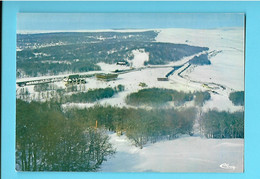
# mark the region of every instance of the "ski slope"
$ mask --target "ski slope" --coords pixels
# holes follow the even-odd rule
[[[133,146],[131,142],[126,136],[118,136],[114,133],[110,135],[111,139],[110,140],[113,145],[117,150],[115,155],[107,161],[102,164],[100,171],[103,172],[221,172],[225,173],[234,172],[243,172],[243,163],[244,141],[243,139],[207,139],[199,137],[190,137],[186,136],[173,140],[167,140],[155,143],[156,144],[148,144],[142,149]],[[220,164],[229,164],[230,168],[222,168]]]

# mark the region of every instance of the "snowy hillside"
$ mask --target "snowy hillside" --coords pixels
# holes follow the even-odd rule
[[[156,39],[159,43],[160,42],[183,43],[184,44],[204,46],[209,47],[209,52],[212,51],[220,52],[210,58],[211,65],[197,66],[192,69],[184,71],[183,76],[187,76],[188,80],[192,80],[204,83],[206,82],[211,83],[215,83],[223,85],[227,87],[226,91],[219,91],[220,95],[212,94],[212,100],[208,102],[205,106],[205,110],[210,109],[216,108],[220,110],[228,110],[233,111],[240,110],[242,107],[233,106],[228,97],[229,93],[234,90],[244,90],[244,28],[221,28],[219,29],[206,30],[188,29],[162,29],[158,35]]]
[[[211,91],[211,99],[203,106],[203,110],[214,109],[229,111],[234,111],[243,110],[242,106],[234,106],[229,99],[229,94],[234,91],[244,91],[244,32],[243,28],[221,28],[219,29],[210,29],[206,30],[192,29],[159,29],[153,30],[159,35],[154,39],[158,42],[180,44],[185,44],[204,47],[208,47],[210,49],[193,55],[184,57],[177,61],[170,62],[164,65],[144,65],[145,62],[149,62],[149,52],[139,48],[132,50],[133,60],[125,59],[130,65],[109,64],[102,62],[96,64],[102,69],[98,71],[76,73],[83,75],[99,73],[113,73],[116,71],[129,71],[124,73],[120,73],[117,80],[104,82],[98,80],[94,77],[85,79],[87,83],[83,86],[85,90],[109,87],[114,87],[118,85],[124,85],[125,91],[118,94],[108,99],[103,99],[94,103],[108,104],[121,107],[128,106],[124,100],[126,96],[141,89],[139,83],[145,83],[148,88],[164,88],[187,92],[194,91]],[[202,54],[208,54],[211,65],[188,65],[189,60]],[[17,82],[29,80],[34,80],[45,79],[53,77],[64,77],[67,75],[61,75],[57,76],[46,76],[31,78],[26,78],[18,79]],[[158,78],[163,78],[171,71],[173,66],[182,66],[169,76],[167,81],[158,81]],[[33,87],[26,87],[30,94],[35,96],[38,94],[34,94]],[[67,88],[61,83],[57,84],[62,88]],[[85,107],[95,105],[86,103]],[[85,104],[78,104],[79,107],[83,107]],[[69,107],[70,103],[63,106]],[[78,105],[74,102],[73,107]],[[19,86],[17,92],[20,92]]]
[[[88,122],[97,117],[95,123],[97,129],[97,121],[109,121],[113,127],[102,126],[109,134],[112,145],[116,150],[116,154],[101,165],[100,172],[243,172],[244,139],[239,135],[240,139],[236,138],[237,133],[233,129],[237,127],[243,135],[244,124],[240,123],[236,126],[230,125],[225,128],[226,121],[214,124],[206,139],[206,131],[201,123],[203,114],[213,109],[220,113],[224,111],[223,115],[238,112],[243,113],[245,105],[236,105],[229,99],[230,93],[237,91],[244,91],[244,29],[240,28],[202,30],[194,29],[159,29],[149,30],[152,36],[142,38],[152,40],[138,43],[132,43],[143,34],[136,34],[135,39],[131,41],[131,30],[126,30],[127,34],[114,35],[118,32],[113,30],[112,39],[106,38],[107,45],[104,45],[102,33],[92,37],[92,33],[82,43],[75,43],[74,55],[86,53],[84,57],[84,63],[80,64],[79,59],[71,58],[71,62],[77,64],[76,68],[84,69],[77,73],[69,71],[60,74],[32,77],[24,76],[17,80],[17,98],[27,101],[53,101],[62,107],[60,112],[73,111],[78,116],[77,109],[83,109],[81,119],[85,119],[84,112],[99,109],[104,111],[107,106],[109,113],[103,116],[99,114],[92,115]],[[133,119],[118,115],[127,113],[116,113],[115,120],[112,114],[113,110],[117,111],[131,109],[135,118],[142,119],[134,109],[142,109],[145,114],[151,113],[158,109],[165,109],[176,112],[167,114],[159,113],[157,121],[159,124],[163,123],[166,115],[170,119],[179,117],[179,123],[167,123],[157,130],[158,136],[164,136],[152,144],[149,140],[141,148],[135,146],[127,133],[129,122]],[[162,91],[176,92],[165,97],[167,101],[162,105],[150,105],[146,103],[138,105],[126,101],[130,95],[148,89],[157,89],[158,93],[147,96],[148,100]],[[196,109],[189,130],[178,131],[181,125],[190,120],[190,116],[181,110],[191,108]],[[190,60],[198,58],[202,55],[207,56],[210,63],[206,65],[192,64]],[[199,94],[208,94],[209,98],[204,100],[199,106],[195,101]],[[172,138],[162,132],[167,126],[179,132],[174,133]],[[213,135],[214,131],[213,127],[224,128],[217,137]],[[106,94],[102,97],[98,96],[102,91],[110,90],[110,96]],[[62,52],[65,60],[69,48],[65,48]],[[89,92],[95,96],[90,101],[87,97]],[[175,100],[179,98],[186,99],[178,104]],[[89,71],[83,68],[93,65],[93,69]],[[116,78],[106,79],[106,75],[114,75]],[[117,45],[117,50],[121,52],[116,54],[113,45]],[[28,56],[24,56],[21,61],[25,62]],[[91,43],[87,42],[88,38],[93,38]],[[51,52],[55,51],[50,47],[46,48]],[[115,133],[120,131],[123,135],[119,136]],[[88,63],[88,59],[91,59],[93,64]],[[163,53],[172,52],[168,56]],[[69,80],[75,80],[70,85]],[[120,85],[123,90],[117,90]],[[165,58],[158,58],[161,54]],[[43,32],[44,37],[49,35]],[[22,48],[16,51],[23,52]],[[112,61],[103,61],[107,58]],[[89,48],[97,50],[92,52]],[[226,128],[231,128],[227,133]],[[107,46],[111,47],[107,52]],[[153,57],[154,63],[150,63]],[[181,112],[186,114],[179,116]],[[149,115],[146,119],[152,119]],[[40,82],[35,84],[29,82]],[[42,55],[43,59],[48,58]],[[74,77],[79,79],[69,79]],[[177,110],[182,111],[177,114]],[[139,32],[147,32],[142,30]]]
[[[224,29],[201,30],[193,29],[164,29],[157,35],[156,41],[160,42],[164,42],[179,43],[191,45],[203,46],[209,47],[209,51],[222,51],[220,53],[210,59],[212,64],[208,66],[200,66],[195,68],[189,75],[190,79],[212,82],[220,83],[229,87],[235,90],[244,90],[244,28],[234,28],[228,29],[222,28]]]
[[[142,149],[133,146],[129,140],[124,136],[119,137],[115,134],[110,134],[111,141],[117,149],[116,155],[102,165],[101,170],[103,172],[223,172],[227,173],[232,172],[243,172],[243,162],[244,140],[240,139],[208,139],[197,137],[183,137],[175,140],[167,141],[163,141],[153,144],[149,144]],[[221,167],[220,165],[225,163],[229,165],[229,167]]]

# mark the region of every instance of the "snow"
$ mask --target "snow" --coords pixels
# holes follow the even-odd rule
[[[112,144],[116,147],[117,151],[114,157],[103,163],[101,168],[101,172],[243,172],[243,163],[244,141],[243,139],[208,139],[197,137],[182,137],[178,139],[161,141],[154,144],[148,144],[142,149],[136,147],[132,145],[130,140],[125,136],[118,136],[115,133],[110,135]],[[232,167],[230,168],[221,168],[220,165],[225,163]]]
[[[109,64],[102,62],[96,64],[99,65],[102,71],[102,72],[106,73],[110,73],[115,71],[116,70],[126,70],[130,69],[130,67],[123,65]]]
[[[99,101],[93,104],[99,103],[103,105],[109,104],[115,106],[122,107],[124,106],[129,107],[124,100],[126,96],[143,88],[138,85],[141,83],[145,83],[150,88],[154,87],[171,89],[188,92],[210,90],[202,86],[205,82],[208,85],[217,88],[213,90],[219,94],[211,93],[211,100],[207,101],[203,107],[203,111],[214,109],[229,111],[243,110],[243,107],[239,106],[234,106],[228,97],[231,91],[244,90],[244,32],[243,28],[232,28],[228,29],[222,28],[220,29],[209,29],[205,30],[199,29],[156,29],[159,33],[156,39],[157,42],[162,42],[179,43],[205,47],[209,47],[209,51],[206,51],[186,57],[178,61],[171,62],[165,65],[152,65],[144,66],[144,62],[149,61],[149,54],[143,49],[138,49],[132,50],[134,57],[132,60],[128,60],[133,68],[123,65],[100,63],[97,64],[101,67],[101,71],[95,71],[83,73],[76,73],[79,74],[112,73],[117,70],[131,70],[126,73],[119,74],[118,79],[111,81],[102,81],[98,80],[94,77],[85,79],[87,83],[86,82],[85,88],[86,90],[99,88],[114,87],[118,86],[120,84],[125,86],[125,91],[117,94],[111,98],[99,100]],[[195,56],[199,56],[200,54],[214,52],[221,52],[210,58],[212,65],[196,66],[192,65],[179,76],[178,73],[180,72],[188,66],[187,62]],[[157,78],[161,78],[171,71],[173,65],[183,65],[180,69],[176,70],[173,74],[169,76],[169,81],[158,81]],[[36,80],[57,77],[64,77],[71,74],[66,75],[48,76],[43,77],[27,78],[17,79],[17,82],[32,80]],[[65,88],[62,82],[54,82],[59,83],[58,87]],[[126,32],[133,32],[133,30],[122,30]],[[225,86],[227,89],[222,89],[220,85]],[[32,88],[28,92],[33,93]],[[113,50],[108,52],[109,53],[115,52]],[[80,103],[78,106],[82,106]],[[85,106],[89,106],[87,103]]]
[[[148,86],[149,87],[156,87],[160,88],[161,87],[168,88],[166,87],[171,88],[171,84],[169,82],[165,82],[159,81],[156,78],[165,76],[168,72],[172,70],[171,66],[166,68],[155,68],[157,69],[152,68],[140,69],[136,71],[133,71],[128,73],[122,74],[118,77],[121,79],[117,82],[121,82],[124,86],[125,84],[127,88],[128,89],[132,92],[138,91],[138,90],[143,88],[139,86],[139,83],[142,82],[146,83]]]
[[[116,52],[116,50],[111,50],[106,52],[109,54],[112,54]]]
[[[106,98],[98,101],[99,104],[104,105],[110,105],[118,107],[132,107],[130,106],[125,103],[125,99],[126,97],[129,93],[128,91],[124,91],[122,92],[121,92],[117,94],[116,94],[111,98]]]
[[[51,64],[52,63],[65,64],[71,64],[71,62],[67,61],[63,61],[49,60],[43,60],[45,61],[41,61],[41,63],[47,63]]]
[[[232,42],[232,45],[236,44],[234,48],[240,48],[244,46],[243,42],[244,32],[244,28],[236,27],[238,28],[229,28],[207,29],[185,29],[181,28],[167,29],[160,29],[160,32],[156,38],[157,43],[158,42],[163,42],[178,43],[205,47],[214,48],[216,49],[226,47],[231,47],[229,46]],[[225,44],[222,44],[224,41],[229,43]]]
[[[211,65],[197,66],[192,65],[179,76],[178,73],[188,66],[187,62],[195,56],[206,52],[202,52],[165,65],[154,65],[144,66],[144,62],[149,61],[149,54],[142,49],[136,49],[131,52],[134,54],[133,60],[129,60],[133,68],[128,66],[102,63],[98,63],[102,70],[76,74],[112,73],[116,70],[132,70],[125,73],[119,74],[118,79],[111,81],[102,81],[98,80],[94,77],[86,78],[85,90],[110,87],[114,88],[120,84],[125,86],[125,91],[117,93],[111,98],[103,99],[93,103],[68,103],[61,105],[64,109],[76,107],[81,108],[86,108],[91,107],[97,104],[106,105],[111,105],[119,107],[135,107],[125,104],[125,96],[144,88],[139,86],[140,83],[146,83],[149,89],[151,87],[173,89],[186,92],[195,91],[204,91],[209,90],[202,85],[207,82],[218,94],[211,93],[211,99],[205,103],[202,109],[204,111],[211,109],[223,110],[232,112],[245,109],[241,106],[234,106],[228,98],[230,92],[238,90],[244,90],[244,30],[240,28],[223,29],[206,30],[196,29],[158,29],[159,33],[156,39],[157,42],[163,42],[178,43],[206,47],[210,48],[208,52],[219,51],[218,55],[210,57]],[[148,144],[142,149],[135,147],[132,143],[125,135],[118,136],[114,133],[110,134],[111,142],[117,149],[115,156],[102,164],[101,172],[243,172],[243,165],[244,143],[244,139],[209,139],[198,137],[183,136],[177,139],[161,141],[154,144]],[[64,77],[71,74],[50,76],[17,79],[17,82],[44,79],[58,77]],[[169,76],[169,81],[158,81],[157,78],[165,77],[173,68],[174,65],[184,65]],[[53,83],[61,88],[65,88],[65,84],[62,81]],[[25,86],[32,95],[36,95],[32,86]],[[122,32],[132,32],[135,30],[122,30]],[[193,101],[185,105],[188,106],[193,105]],[[221,88],[219,85],[224,85],[226,89]],[[169,107],[173,107],[172,103],[168,103]],[[21,88],[17,87],[17,94]],[[113,50],[107,53],[113,53]]]
[[[191,67],[182,73],[185,79],[181,78],[175,74],[170,77],[180,88],[186,86],[186,88],[193,88],[199,90],[206,90],[200,86],[204,83],[213,83],[220,84],[226,87],[226,90],[214,90],[220,94],[220,95],[211,94],[211,100],[204,105],[204,111],[211,109],[230,111],[242,110],[242,107],[234,106],[228,98],[230,92],[244,90],[244,28],[221,28],[219,29],[210,29],[206,30],[198,29],[161,29],[156,39],[157,42],[162,42],[179,43],[198,46],[207,47],[209,48],[209,52],[216,51],[220,51],[217,55],[210,58],[211,65]]]
[[[133,50],[132,52],[134,55],[134,59],[131,61],[129,62],[132,63],[132,67],[137,68],[143,67],[144,66],[144,62],[149,61],[149,53],[147,53],[143,50],[145,49],[140,49],[136,50]]]
[[[212,64],[209,66],[202,66],[195,68],[193,72],[190,75],[191,79],[204,81],[207,82],[213,81],[230,87],[231,88],[235,90],[244,90],[244,57],[242,52],[234,52],[234,50],[231,51],[223,50],[224,51],[211,59]]]
[[[157,42],[162,42],[179,43],[198,46],[208,47],[210,51],[216,50],[223,51],[210,59],[212,64],[207,66],[200,66],[194,69],[194,71],[189,75],[191,79],[195,80],[208,81],[212,81],[226,85],[236,90],[244,90],[244,28],[232,28],[228,29],[223,28],[219,29],[212,29],[208,30],[194,29],[161,29],[161,30],[156,39]]]
[[[77,74],[82,75],[89,75],[97,73],[100,73],[100,71],[87,71],[89,72],[73,73],[69,73],[58,75],[49,75],[45,76],[31,77],[17,78],[16,81],[17,82],[31,81],[36,80],[48,79],[53,78],[62,78],[70,76],[68,75],[73,75]]]
[[[50,54],[42,53],[33,53],[36,57],[39,56],[50,56]]]
[[[96,104],[92,103],[65,103],[67,104],[62,104],[62,108],[65,109],[78,108],[82,109],[92,107]]]
[[[234,106],[230,100],[228,98],[228,94],[224,95],[211,94],[211,98],[208,102],[207,100],[203,108],[203,111],[208,111],[210,109],[216,109],[220,111],[227,111],[232,112],[245,110],[243,106]]]

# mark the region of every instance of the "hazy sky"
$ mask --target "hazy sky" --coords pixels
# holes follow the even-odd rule
[[[155,28],[197,28],[195,29],[230,27],[240,27],[244,26],[244,14],[220,13],[216,13],[212,14],[208,13],[19,13],[17,16],[17,29],[20,30],[84,30],[107,29],[121,29],[132,28],[136,29]]]

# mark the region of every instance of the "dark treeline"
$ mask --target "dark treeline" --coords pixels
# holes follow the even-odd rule
[[[51,103],[42,103],[34,102],[28,103],[17,99],[16,112],[16,169],[19,171],[96,171],[102,163],[104,161],[115,152],[110,143],[107,135],[100,129],[94,129],[93,127],[85,125],[82,121],[65,117],[58,105]]]
[[[120,33],[105,33],[101,36],[93,33],[90,39],[82,33],[71,33],[72,37],[62,33],[44,34],[18,35],[18,46],[27,43],[32,46],[39,45],[33,48],[25,48],[21,51],[17,51],[17,77],[25,75],[29,76],[46,75],[46,74],[53,75],[66,72],[83,72],[87,71],[100,70],[100,67],[95,64],[102,62],[108,63],[110,64],[130,60],[134,58],[132,51],[138,49],[144,49],[144,51],[149,53],[149,61],[145,64],[165,64],[171,61],[176,61],[186,56],[192,55],[209,49],[205,47],[190,46],[183,44],[161,43],[153,41],[157,34],[158,33],[151,31],[148,32],[128,34],[127,36]],[[53,38],[56,44],[58,42],[64,42],[64,45],[40,46],[46,43],[54,43],[47,40],[51,40],[49,36]],[[47,39],[39,39],[45,37]],[[60,39],[56,41],[54,39]]]
[[[209,138],[244,138],[244,112],[237,112],[231,113],[223,111],[221,112],[214,110],[210,110],[202,115],[201,124],[201,126],[205,136]]]
[[[18,171],[97,171],[99,167],[109,156],[114,154],[114,150],[105,131],[111,131],[126,135],[129,139],[133,141],[133,144],[141,148],[149,142],[153,143],[165,139],[173,139],[183,134],[192,135],[195,120],[198,116],[198,111],[194,108],[187,108],[178,110],[174,109],[154,109],[150,110],[139,108],[121,108],[110,106],[106,106],[96,105],[92,107],[84,109],[72,108],[64,111],[60,106],[63,103],[53,102],[46,102],[42,103],[36,102],[32,102],[28,103],[18,99],[17,101],[16,114],[16,167]],[[202,133],[209,138],[244,138],[244,119],[243,112],[238,112],[230,113],[228,112],[211,110],[202,114],[199,122]]]
[[[61,103],[69,103],[67,102],[79,103],[94,102],[105,98],[109,98],[120,92],[124,91],[125,88],[124,85],[120,84],[112,88],[112,87],[103,88],[91,89],[87,89],[87,87],[83,84],[79,84],[73,85],[75,84],[68,85],[66,89],[64,89],[58,86],[53,83],[43,83],[34,86],[34,91],[39,92],[35,94],[30,94],[27,87],[21,87],[17,93],[17,98],[27,101],[33,101],[31,100],[39,101],[43,100],[44,101],[49,101]]]
[[[199,107],[203,106],[203,105],[208,99],[209,101],[211,97],[209,92],[205,91],[206,92],[199,91],[197,91],[193,93],[195,97],[194,102],[195,100],[195,105],[199,106]]]
[[[66,112],[69,118],[76,119],[83,122],[88,124],[88,126],[95,126],[97,120],[98,127],[104,127],[109,130],[116,132],[120,134],[125,133],[128,138],[132,140],[135,145],[142,148],[147,142],[155,142],[162,139],[172,139],[176,137],[181,134],[192,134],[193,126],[196,115],[196,111],[195,108],[190,108],[181,110],[169,109],[157,109],[151,110],[128,108],[120,108],[109,106],[101,106],[97,105],[91,108],[83,109],[72,109]]]
[[[73,43],[74,44],[81,44],[94,42],[115,41],[153,41],[156,36],[157,36],[158,32],[154,31],[146,31],[144,32],[64,32],[50,33],[28,34],[17,34],[17,45],[18,47],[23,49],[35,47],[42,45],[54,44],[58,43],[69,44]]]
[[[244,91],[238,91],[236,92],[231,92],[229,96],[229,98],[232,102],[233,104],[239,106],[239,105],[242,106],[244,105]]]
[[[161,64],[165,64],[171,61],[176,61],[186,56],[189,56],[203,51],[207,51],[209,49],[206,47],[202,47],[192,46],[184,44],[177,44],[165,43],[161,43],[157,42],[159,43],[151,43],[144,47],[144,48],[146,52],[149,52],[149,61],[145,63],[148,64],[156,65]]]
[[[27,75],[33,77],[45,75],[58,75],[66,72],[67,73],[74,73],[90,71],[97,71],[101,69],[100,66],[97,65],[87,61],[84,61],[74,62],[70,64],[64,63],[43,63],[40,61],[26,60],[28,61],[17,61],[17,65],[19,69],[17,72],[17,77],[21,77],[23,75],[21,71]]]
[[[208,54],[202,54],[198,56],[193,57],[190,61],[189,59],[189,63],[191,64],[200,65],[210,65],[211,63],[209,59],[208,58]]]
[[[53,83],[44,83],[40,84],[34,86],[34,91],[38,92],[47,91],[55,90],[59,89],[58,86]]]
[[[65,100],[64,102],[94,102],[101,99],[105,98],[109,98],[113,96],[117,91],[115,89],[108,87],[109,88],[91,89],[86,92],[76,93],[69,96],[64,96]]]
[[[143,89],[131,94],[126,97],[126,103],[130,104],[131,105],[143,105],[143,104],[155,106],[158,105],[162,105],[166,103],[166,102],[173,101],[177,105],[181,105],[188,101],[192,101],[193,99],[195,100],[195,104],[201,106],[203,105],[205,101],[210,99],[210,94],[207,92],[201,92],[187,93],[180,91],[180,92],[175,90],[158,88],[150,88],[146,89]]]
[[[93,102],[97,101],[101,99],[113,97],[115,94],[124,90],[124,86],[123,85],[119,85],[113,88],[109,87],[106,88],[90,89],[86,92],[83,92],[75,93],[71,95],[62,95],[61,98],[62,103],[72,102],[79,103]]]

